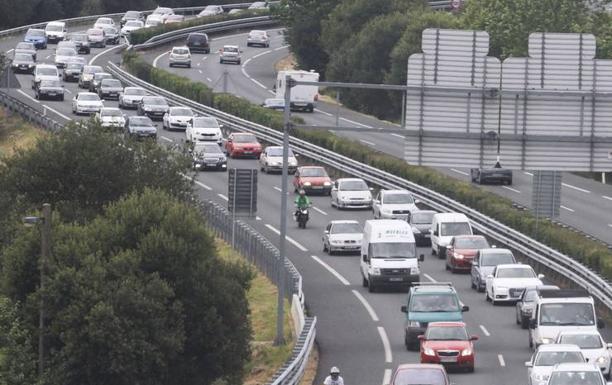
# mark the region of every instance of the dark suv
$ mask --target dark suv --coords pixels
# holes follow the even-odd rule
[[[186,42],[186,46],[189,48],[192,53],[197,52],[202,52],[208,54],[210,53],[210,47],[208,35],[204,33],[190,33],[187,38]]]

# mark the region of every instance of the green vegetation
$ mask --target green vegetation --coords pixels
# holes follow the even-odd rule
[[[16,149],[23,148],[27,148],[34,144],[37,139],[46,135],[45,131],[42,130],[27,123],[19,117],[13,116],[11,113],[4,109],[0,109],[0,162],[3,157],[10,157]]]

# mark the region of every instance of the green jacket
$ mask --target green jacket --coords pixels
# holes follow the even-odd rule
[[[307,207],[310,205],[310,201],[308,197],[305,194],[304,196],[298,195],[295,199],[295,204],[296,204],[298,208],[302,208]]]

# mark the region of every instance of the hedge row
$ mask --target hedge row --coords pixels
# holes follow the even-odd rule
[[[536,220],[532,212],[517,210],[512,205],[512,201],[488,192],[469,183],[450,178],[430,168],[409,165],[403,160],[381,152],[375,151],[359,142],[335,135],[327,131],[316,129],[298,129],[293,132],[294,136],[348,157],[398,176],[445,195],[536,239],[545,244],[595,269],[608,278],[612,278],[612,253],[605,245],[588,239],[577,233],[544,220],[539,221],[536,233]],[[253,104],[241,98],[228,94],[215,94],[203,84],[190,81],[185,78],[154,68],[136,55],[127,53],[124,57],[124,65],[128,71],[144,80],[173,92],[216,108],[227,113],[267,126],[276,130],[282,130],[282,114]]]

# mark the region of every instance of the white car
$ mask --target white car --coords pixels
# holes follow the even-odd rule
[[[262,30],[253,30],[249,32],[247,39],[247,47],[254,46],[252,45],[257,45],[265,47],[269,47],[270,43],[270,39],[266,31]]]
[[[240,48],[236,45],[224,45],[220,52],[220,57],[219,62],[221,64],[229,62],[237,64],[241,64],[241,52]]]
[[[32,89],[35,89],[37,84],[39,84],[43,80],[56,80],[60,79],[60,73],[55,65],[41,64],[37,64],[34,70],[34,78],[32,81]]]
[[[97,94],[89,92],[79,92],[72,100],[72,110],[73,114],[91,114],[98,113],[104,106],[103,102]]]
[[[47,24],[45,28],[45,34],[49,42],[58,42],[64,40],[66,37],[66,26],[65,22],[61,21],[52,21]]]
[[[346,208],[372,208],[372,197],[371,190],[363,179],[357,178],[340,178],[335,181],[332,187],[331,194],[331,206],[339,209]]]
[[[381,190],[373,202],[372,206],[374,217],[378,219],[407,219],[408,215],[413,212],[419,210],[416,204],[417,202],[414,198],[411,193],[406,190]]]
[[[144,24],[142,21],[138,20],[130,20],[125,23],[125,24],[121,29],[121,35],[125,37],[128,36],[131,32],[144,28]]]
[[[153,12],[150,16],[156,16],[160,17],[161,21],[161,23],[165,23],[166,20],[168,16],[174,14],[174,12],[172,8],[164,7],[160,7],[158,6]]]
[[[223,7],[218,5],[208,5],[196,16],[199,17],[203,17],[210,16],[219,15],[224,13]]]
[[[169,108],[168,112],[164,114],[162,121],[162,128],[165,130],[186,130],[189,123],[194,117],[194,114],[191,108],[185,107],[175,106]]]
[[[102,127],[108,128],[112,127],[121,128],[125,125],[126,121],[125,116],[118,108],[104,107],[96,114],[96,118],[100,121]]]
[[[164,21],[164,18],[160,15],[154,14],[150,14],[152,15],[147,16],[144,26],[144,28],[149,28],[161,25]]]
[[[545,345],[541,345],[533,355],[529,361],[525,362],[527,369],[529,381],[527,385],[546,385],[554,366],[561,363],[582,363],[586,362],[584,357],[578,346],[570,344],[549,344]]]
[[[283,146],[267,146],[260,156],[259,161],[260,170],[266,173],[274,171],[282,172],[283,162]],[[294,174],[297,169],[298,163],[297,159],[291,149],[290,147],[288,150],[288,174]]]
[[[94,47],[105,48],[106,46],[106,38],[104,30],[99,28],[92,28],[87,30],[87,34],[90,45],[90,47]]]
[[[168,24],[184,22],[185,21],[185,17],[184,15],[172,14],[170,15],[168,15],[164,21],[164,24]]]
[[[519,300],[522,293],[527,287],[534,287],[543,285],[541,279],[545,276],[541,274],[537,275],[531,266],[523,264],[501,264],[496,266],[492,274],[487,276],[486,280],[485,289],[486,297],[487,301],[491,301],[494,305],[500,302],[515,302]]]
[[[591,331],[563,331],[559,333],[556,340],[556,344],[572,344],[577,345],[588,362],[597,365],[606,378],[610,379],[610,363],[611,359],[609,349],[612,349],[612,344],[605,343],[601,335],[598,331],[593,330]],[[548,345],[540,345],[544,347]]]
[[[147,95],[147,91],[140,87],[125,87],[123,91],[119,96],[119,108],[136,108],[141,101],[143,97]]]
[[[176,65],[186,66],[187,68],[191,68],[191,54],[190,49],[186,46],[181,46],[177,47],[173,47],[169,55],[169,67],[178,66]]]
[[[555,366],[551,372],[550,377],[546,385],[606,385],[606,382],[601,372],[596,366],[589,363],[563,363]]]
[[[215,117],[200,116],[198,117],[194,117],[188,124],[185,132],[186,134],[186,141],[191,143],[198,142],[213,141],[222,144],[223,139],[223,135],[221,131],[221,126]]]
[[[331,255],[337,252],[348,252],[359,253],[361,249],[361,245],[363,236],[363,228],[358,221],[352,220],[334,220],[329,223],[326,228],[322,239],[323,243],[323,251],[327,252]]]
[[[72,60],[72,58],[77,57],[77,51],[73,48],[61,47],[63,48],[60,48],[56,49],[55,58],[55,63],[56,67],[60,68],[64,68],[68,62]]]
[[[256,1],[258,2],[253,2],[248,8],[249,10],[260,9],[268,9],[268,5],[266,1]]]
[[[98,28],[102,29],[104,27],[116,27],[114,20],[108,17],[99,17],[94,24],[94,28]]]

